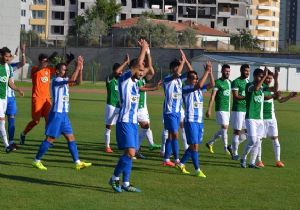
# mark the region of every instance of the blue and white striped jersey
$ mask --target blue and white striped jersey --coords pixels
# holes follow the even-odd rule
[[[13,90],[9,87],[8,86],[7,93],[7,97],[15,97],[15,95],[14,90]],[[18,69],[17,68],[17,67],[20,62],[16,62],[18,63],[13,63],[9,64],[10,68],[12,68],[12,72],[13,72]],[[12,77],[13,82],[14,80],[12,75]]]
[[[186,79],[186,74],[187,73],[183,74],[179,77],[178,78],[174,78],[173,75],[166,76],[163,81],[163,87],[165,95],[163,111],[163,114],[178,113],[180,112],[182,105],[182,90],[183,80]]]
[[[183,100],[185,108],[185,121],[188,122],[194,122],[203,123],[203,112],[204,114],[203,107],[203,92],[206,92],[206,86],[205,86],[201,89],[195,90],[194,86],[192,85],[186,85],[185,87],[184,85],[182,92],[183,96]]]
[[[120,109],[119,113],[118,122],[134,123],[136,124],[138,123],[137,118],[137,113],[139,101],[139,88],[137,82],[139,81],[135,79],[133,82],[132,78],[131,80],[132,74],[130,70],[128,70],[121,75],[118,80],[119,93],[120,101]]]
[[[68,78],[57,77],[53,79],[51,84],[52,98],[52,105],[51,112],[68,113],[69,111],[69,91]]]

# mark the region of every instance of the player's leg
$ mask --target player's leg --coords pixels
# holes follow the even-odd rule
[[[256,161],[257,159],[256,166],[259,167],[264,167],[264,164],[262,160],[262,139],[260,139],[260,141],[258,145],[258,149],[257,156]]]
[[[223,132],[221,128],[220,130],[218,130],[206,144],[206,146],[209,150],[210,153],[214,153],[213,149],[213,145],[216,141],[217,139],[222,137],[222,132]],[[218,125],[222,125],[223,124],[222,113],[220,112],[216,112],[216,121]]]
[[[7,100],[5,99],[0,99],[0,135],[2,139],[4,147],[5,147],[5,151],[8,153],[12,151],[13,151],[13,149],[9,144],[7,137],[5,126],[5,114],[7,106]]]
[[[184,123],[183,120],[184,120],[183,118],[181,122],[180,120],[181,137],[183,146],[184,146],[184,150],[187,150],[189,146],[187,142],[186,132],[184,127]]]
[[[110,146],[110,142],[111,130],[112,125],[115,125],[117,120],[118,116],[119,109],[107,104],[105,110],[105,121],[106,125],[104,134],[105,146],[105,152],[107,153],[111,153],[113,152]]]
[[[271,123],[270,130],[270,135],[272,139],[273,149],[274,149],[275,161],[276,161],[275,166],[278,167],[284,167],[284,163],[280,160],[280,146],[278,134],[278,129],[277,120],[275,119],[273,119]]]
[[[164,156],[165,152],[165,147],[166,141],[168,138],[168,130],[166,130],[165,127],[162,131],[161,138],[161,151],[160,153],[162,157]]]
[[[17,149],[17,145],[14,142],[15,124],[15,116],[17,111],[16,102],[15,98],[13,97],[8,97],[7,100],[7,107],[6,112],[8,124],[8,137],[10,146],[15,150]]]
[[[256,138],[256,142],[255,142],[251,151],[250,161],[249,164],[249,168],[255,168],[257,169],[261,167],[256,166],[256,164],[255,163],[259,153],[259,151],[261,147],[261,140],[259,136],[254,137]]]

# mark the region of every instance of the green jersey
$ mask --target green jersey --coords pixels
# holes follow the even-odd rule
[[[118,85],[118,81],[115,77],[109,76],[106,81],[107,97],[106,103],[112,106],[120,108],[119,97]]]
[[[138,109],[145,108],[147,106],[146,102],[147,96],[145,91],[141,91],[141,90],[139,91],[140,95]],[[138,87],[142,87],[146,84],[146,80],[144,78],[140,79],[137,83]]]
[[[229,112],[230,110],[230,100],[231,88],[231,84],[230,80],[226,79],[225,80],[219,79],[218,78],[215,82],[215,85],[214,90],[218,92],[216,92],[215,103],[215,111],[224,111]]]
[[[8,85],[9,78],[11,78],[13,74],[11,66],[7,64],[2,65],[1,63],[0,65],[0,99],[6,99],[7,95]]]
[[[255,86],[253,82],[246,84],[246,119],[263,119],[263,107],[264,95],[263,88],[259,89],[258,91],[254,91],[254,86]]]
[[[246,96],[245,92],[246,84],[250,82],[249,81],[248,79],[243,79],[240,77],[239,77],[232,82],[231,87],[233,91],[237,91],[238,95],[241,96]],[[238,99],[233,98],[233,102],[232,111],[239,112],[246,112],[246,99],[240,100],[236,100]]]
[[[263,109],[263,119],[266,120],[271,119],[275,119],[274,105],[274,101],[272,97],[271,99],[267,100],[264,100]],[[264,95],[267,96],[271,96],[273,94],[268,88],[268,86],[264,86]]]

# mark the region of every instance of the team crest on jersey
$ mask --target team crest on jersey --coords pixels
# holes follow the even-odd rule
[[[118,86],[115,86],[115,91],[118,91]]]
[[[202,108],[203,107],[203,103],[201,102],[194,102],[194,108]]]
[[[175,93],[172,95],[173,99],[180,99],[181,97],[181,93]]]
[[[8,81],[8,77],[6,76],[1,77],[0,75],[0,82],[4,82],[4,83]]]
[[[45,75],[48,75],[48,72],[45,72]]]
[[[230,90],[225,90],[223,93],[224,96],[230,96]]]
[[[41,80],[43,83],[47,83],[48,81],[48,77],[46,76],[42,77],[41,76]]]
[[[262,103],[263,101],[263,97],[261,96],[255,96],[254,99],[255,102]]]
[[[242,91],[241,96],[245,96],[245,91]]]
[[[138,103],[139,101],[139,97],[137,96],[131,96],[131,102],[134,103]]]
[[[69,102],[69,96],[63,96],[63,102]]]

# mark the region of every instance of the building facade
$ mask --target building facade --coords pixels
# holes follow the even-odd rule
[[[280,5],[280,0],[252,0],[252,4],[250,8],[250,25],[249,29],[251,30],[253,36],[259,40],[261,49],[274,52],[278,51],[279,39],[279,27]]]

